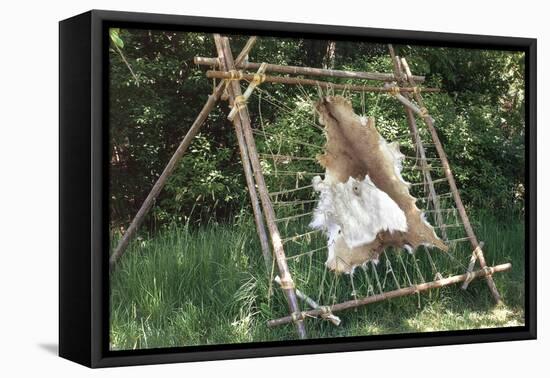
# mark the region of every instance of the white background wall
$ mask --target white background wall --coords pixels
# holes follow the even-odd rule
[[[545,242],[539,241],[539,341],[531,341],[333,354],[110,369],[94,372],[55,356],[57,346],[58,146],[58,21],[93,8],[102,9],[318,23],[387,28],[531,37],[539,38],[538,83],[538,119],[539,151],[544,153],[550,140],[545,106],[548,100],[541,90],[550,86],[547,74],[550,29],[543,1],[507,1],[489,2],[465,0],[458,2],[430,1],[297,1],[206,0],[202,1],[107,1],[103,0],[63,2],[8,1],[1,4],[0,40],[0,159],[1,163],[0,200],[0,375],[4,377],[33,376],[126,376],[130,377],[173,376],[183,377],[206,376],[281,376],[286,373],[295,376],[355,376],[459,377],[489,374],[495,377],[519,376],[528,372],[541,376],[547,374],[550,347],[548,326],[545,321],[548,316],[548,278],[541,272],[549,267]],[[539,152],[539,235],[545,235],[550,224],[542,214],[550,210],[544,187],[549,187],[545,168],[550,162],[547,156]]]

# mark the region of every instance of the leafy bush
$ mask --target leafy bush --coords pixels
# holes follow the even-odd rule
[[[497,210],[523,207],[525,122],[524,117],[524,57],[522,53],[485,50],[396,46],[399,54],[406,57],[414,73],[426,75],[426,86],[443,88],[442,93],[425,96],[426,105],[435,119],[437,129],[452,166],[464,199],[468,206]],[[111,226],[125,226],[135,213],[197,115],[212,89],[213,83],[205,78],[204,70],[192,64],[194,56],[215,56],[215,50],[211,36],[203,34],[125,29],[118,31],[110,52],[110,158]],[[231,124],[226,119],[226,105],[213,111],[165,187],[148,221],[148,227],[190,220],[215,222],[231,220],[250,207],[242,170],[239,151]],[[257,131],[263,127],[276,137],[257,139],[258,149],[267,154],[277,149],[278,154],[315,157],[319,150],[290,141],[296,140],[323,145],[323,135],[311,125],[314,116],[310,102],[318,97],[317,89],[264,84],[261,101],[255,96],[250,101],[252,122]],[[297,39],[261,38],[252,51],[250,60],[319,67],[328,64],[347,70],[391,72],[392,67],[385,44],[336,42],[333,60],[326,57],[328,42]],[[350,97],[357,112],[376,117],[377,125],[383,135],[389,140],[405,135],[408,129],[403,107],[389,96],[369,93],[357,93]],[[283,180],[270,176],[270,159],[262,159],[268,184],[273,187],[290,187],[293,177]],[[320,169],[316,162],[304,161],[294,167],[314,172]],[[234,51],[238,51],[247,38],[238,35],[231,40]],[[410,141],[399,139],[405,149],[412,147]],[[421,133],[428,135],[420,121]]]

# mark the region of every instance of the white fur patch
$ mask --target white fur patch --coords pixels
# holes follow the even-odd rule
[[[392,199],[384,192],[377,188],[367,175],[361,182],[350,177],[346,183],[334,183],[328,171],[325,180],[320,181],[320,177],[315,177],[313,181],[314,189],[320,192],[320,198],[313,215],[313,221],[309,224],[311,228],[324,230],[328,237],[329,255],[331,246],[339,231],[347,246],[353,248],[373,242],[378,233],[384,231],[407,231],[407,221],[404,213]]]

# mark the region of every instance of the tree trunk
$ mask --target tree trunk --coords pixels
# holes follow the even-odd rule
[[[336,54],[335,55],[336,47],[336,42],[334,41],[327,41],[327,44],[325,54],[323,61],[323,68],[328,69],[333,69],[335,64],[335,60]]]

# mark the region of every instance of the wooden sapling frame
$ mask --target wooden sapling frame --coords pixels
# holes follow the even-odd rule
[[[444,240],[448,239],[444,220],[441,210],[440,202],[436,192],[430,170],[426,168],[428,164],[426,156],[426,152],[422,141],[420,137],[414,114],[410,107],[404,106],[404,108],[413,143],[420,157],[420,165],[422,169],[424,177],[426,178],[426,183],[435,211],[435,219],[441,234]],[[394,75],[399,85],[404,85],[406,80],[409,76],[402,71],[402,65],[400,65],[399,57],[396,56],[392,44],[388,45],[388,46],[393,65]],[[407,98],[411,95],[410,94],[403,95]],[[415,85],[413,81],[411,85]]]
[[[405,59],[400,59],[395,53],[393,47],[389,45],[393,66],[393,73],[357,72],[248,62],[247,57],[256,40],[255,36],[250,38],[234,62],[228,38],[213,34],[218,57],[214,58],[196,57],[194,63],[220,69],[222,71],[207,71],[207,77],[222,79],[212,93],[132,221],[110,258],[110,267],[113,268],[122,255],[171,174],[209,114],[220,99],[229,101],[231,105],[230,119],[234,126],[263,256],[269,272],[274,257],[279,273],[278,282],[288,302],[290,316],[268,321],[270,327],[294,322],[299,338],[307,338],[304,320],[311,317],[322,317],[338,325],[340,319],[332,313],[373,303],[392,298],[413,294],[462,282],[464,289],[473,279],[484,277],[496,302],[500,302],[500,296],[492,278],[492,274],[509,270],[512,264],[503,264],[488,268],[482,251],[483,243],[479,243],[470,223],[447,158],[434,126],[434,122],[424,105],[421,92],[439,93],[438,88],[419,88],[416,83],[424,82],[425,77],[412,75]],[[328,306],[321,306],[296,289],[289,270],[272,202],[264,179],[256,146],[246,100],[255,87],[263,82],[282,84],[314,86],[318,88],[390,94],[403,104],[413,143],[417,150],[429,193],[427,198],[432,200],[437,226],[446,240],[447,238],[440,205],[434,184],[441,181],[447,181],[467,236],[473,248],[472,257],[466,273],[446,278],[436,276],[436,280],[420,284],[415,284],[394,290]],[[419,115],[426,124],[446,177],[433,181],[414,115]],[[383,86],[340,84],[296,77],[268,75],[264,72],[273,72],[282,74],[379,81],[384,82]],[[240,80],[252,82],[244,97],[241,91]],[[300,311],[298,297],[310,305],[312,310]],[[479,261],[480,269],[474,272],[475,262]],[[256,70],[256,73],[246,73],[245,70]],[[272,250],[269,245],[268,232]]]
[[[488,277],[495,273],[507,271],[511,269],[511,264],[507,263],[491,267],[486,267],[477,271],[440,279],[429,282],[414,285],[378,294],[373,295],[356,300],[352,300],[328,306],[328,310],[332,313],[338,312],[378,302],[385,300],[419,293],[425,291],[452,285],[482,277]],[[273,327],[293,322],[296,316],[288,316],[268,321],[268,326]],[[323,309],[307,310],[299,314],[299,319],[315,318],[323,315]]]
[[[420,89],[419,88],[407,87],[378,87],[366,85],[338,84],[325,81],[299,78],[283,76],[272,76],[266,75],[264,79],[265,82],[281,84],[303,85],[314,86],[324,89],[349,90],[350,91],[364,92],[385,93],[397,91],[405,93],[417,91]],[[254,81],[254,74],[248,74],[241,71],[237,71],[207,71],[206,75],[208,78],[212,78],[228,80],[239,80]],[[422,88],[421,90],[424,92],[436,93],[442,91],[438,88]]]
[[[318,76],[332,78],[342,78],[368,80],[390,82],[395,81],[396,77],[392,74],[373,72],[360,72],[340,70],[317,68],[272,64],[266,64],[266,72],[273,72],[285,74],[309,76]],[[194,57],[194,62],[198,65],[209,66],[213,68],[220,68],[219,58]],[[236,68],[242,70],[258,70],[262,63],[255,63],[242,61],[242,63],[236,64]],[[415,82],[420,83],[424,82],[425,76],[413,76]]]
[[[429,131],[436,150],[444,169],[444,172],[449,184],[458,212],[467,235],[473,249],[473,257],[479,261],[479,265],[483,269],[487,267],[482,248],[475,234],[464,206],[446,154],[444,150],[434,125],[434,120],[429,114],[424,105],[424,101],[420,92],[415,91],[413,94],[414,98],[420,107],[420,114]],[[497,288],[491,275],[486,276],[487,284],[495,301],[497,304],[501,302],[501,298]],[[415,83],[408,65],[405,59],[400,60],[396,56],[396,62],[402,62],[405,69],[405,74],[410,84],[414,86]],[[472,272],[475,264],[470,264],[468,273]],[[468,282],[462,287],[467,289]]]
[[[234,119],[234,124],[236,129],[240,123],[245,142],[244,146],[240,144],[241,149],[247,149],[257,187],[260,197],[265,219],[272,243],[273,251],[279,271],[281,279],[281,287],[286,296],[291,313],[299,313],[300,310],[295,291],[295,287],[289,270],[284,252],[282,240],[277,226],[275,214],[264,178],[261,169],[260,161],[257,152],[250,122],[250,118],[246,104],[241,106],[236,103],[242,94],[239,82],[231,80],[228,84],[228,92],[232,106],[239,106],[237,115]],[[220,62],[224,68],[230,70],[234,69],[234,63],[230,47],[228,38],[215,34],[214,37]],[[307,337],[303,320],[297,320],[295,323],[299,337],[303,339]]]

